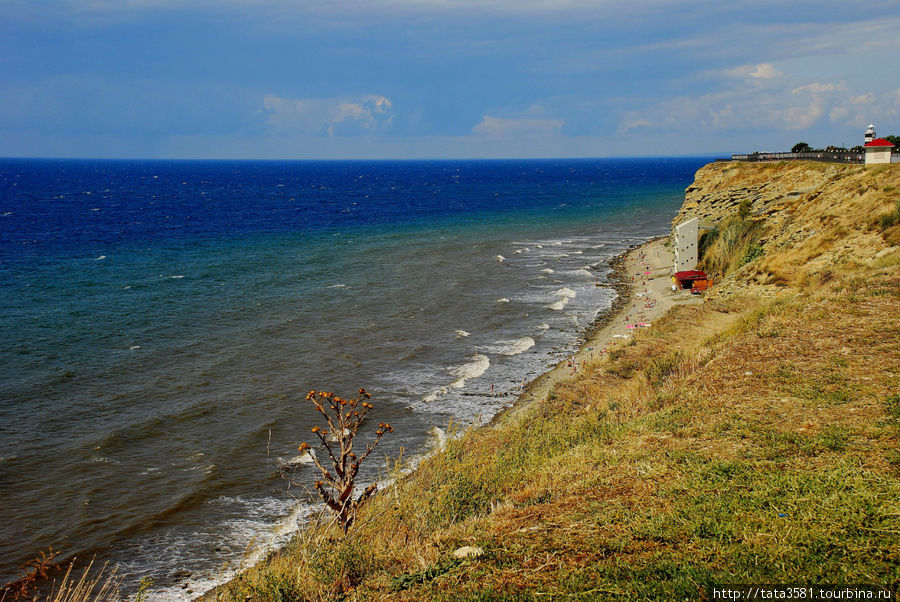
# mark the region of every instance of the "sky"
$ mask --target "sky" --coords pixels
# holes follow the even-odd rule
[[[879,135],[900,134],[900,2],[896,0],[750,0],[0,0],[0,157],[279,159],[527,158],[703,155],[787,149],[800,140],[816,146],[861,144],[866,124],[875,123]]]

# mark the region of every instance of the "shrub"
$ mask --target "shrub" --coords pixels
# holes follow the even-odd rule
[[[763,247],[759,242],[762,237],[764,229],[762,222],[747,219],[739,215],[735,215],[722,221],[712,230],[707,232],[700,238],[698,246],[701,269],[712,275],[720,278],[762,255]]]
[[[892,227],[900,222],[900,201],[897,201],[894,210],[881,216],[878,219],[877,223],[880,230],[884,231]]]
[[[377,489],[377,483],[370,484],[358,497],[354,498],[356,480],[361,464],[370,454],[387,432],[392,432],[393,428],[388,424],[380,422],[375,438],[367,447],[364,453],[358,457],[353,451],[353,441],[366,415],[374,406],[367,401],[372,396],[363,389],[359,389],[359,395],[353,400],[341,398],[330,392],[310,391],[306,397],[326,420],[328,428],[313,427],[312,431],[319,439],[331,462],[331,470],[325,467],[315,454],[311,453],[310,445],[304,442],[299,445],[298,450],[309,454],[314,463],[320,471],[323,479],[315,482],[316,490],[334,516],[345,535],[354,522],[360,508],[367,502]]]

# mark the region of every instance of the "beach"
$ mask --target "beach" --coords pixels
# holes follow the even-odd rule
[[[574,377],[585,364],[601,360],[612,346],[628,342],[638,330],[649,327],[675,305],[698,303],[702,302],[702,295],[694,295],[685,290],[673,290],[671,276],[674,263],[674,252],[666,244],[668,237],[664,236],[652,239],[628,251],[613,261],[617,268],[615,287],[619,295],[610,310],[600,314],[591,327],[586,332],[583,343],[576,352],[528,384],[516,403],[516,408],[525,406],[534,401],[545,398],[558,383]]]

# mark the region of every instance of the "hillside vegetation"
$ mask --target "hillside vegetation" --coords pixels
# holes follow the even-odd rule
[[[874,584],[897,588],[900,578],[900,364],[900,164],[873,168],[796,162],[764,164],[715,163],[700,169],[676,221],[697,216],[705,227],[702,264],[718,278],[702,304],[679,306],[633,340],[591,364],[544,399],[498,418],[490,427],[469,430],[373,499],[346,538],[334,528],[312,527],[288,547],[209,596],[220,600],[450,600],[575,598],[694,599],[704,597],[711,584],[769,583]]]

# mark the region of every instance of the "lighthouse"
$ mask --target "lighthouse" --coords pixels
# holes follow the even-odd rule
[[[864,137],[864,144],[871,142],[875,139],[876,135],[875,127],[873,124],[869,124],[865,132]]]

